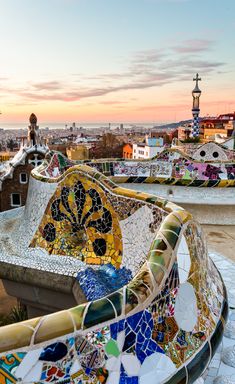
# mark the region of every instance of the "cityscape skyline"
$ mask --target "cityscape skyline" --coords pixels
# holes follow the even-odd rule
[[[201,116],[221,114],[235,110],[235,93],[233,84],[235,80],[233,42],[235,23],[233,17],[235,6],[233,0],[225,0],[222,5],[220,0],[199,0],[196,4],[191,0],[134,0],[89,0],[52,0],[36,2],[9,0],[0,0],[1,10],[0,21],[1,41],[0,104],[0,126],[9,123],[23,123],[31,110],[40,117],[40,123],[63,123],[75,121],[91,123],[106,122],[161,123],[191,118],[193,79],[197,71],[202,78]]]

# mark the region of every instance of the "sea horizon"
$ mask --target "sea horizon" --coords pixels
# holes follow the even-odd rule
[[[157,126],[159,127],[166,124],[171,124],[174,122],[167,122],[155,122],[151,123],[147,122],[123,122],[125,123],[111,122],[112,123],[107,122],[87,123],[88,122],[75,123],[75,127],[78,128],[82,127],[83,128],[91,129],[98,128],[96,129],[103,128],[108,128],[109,126],[114,129],[114,128],[122,126],[127,129],[133,127],[138,127],[151,128]],[[72,127],[73,123],[49,122],[43,122],[39,124],[40,129],[64,129]],[[8,130],[9,129],[27,129],[29,124],[28,125],[24,123],[0,123],[0,129]]]

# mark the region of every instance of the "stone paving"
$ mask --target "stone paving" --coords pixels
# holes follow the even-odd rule
[[[222,343],[218,349],[211,362],[209,367],[205,373],[204,377],[205,381],[205,384],[235,384],[235,367],[231,367],[230,365],[226,364],[222,361],[222,354],[230,347],[235,347],[235,263],[226,258],[220,254],[215,252],[211,251],[210,242],[208,242],[209,248],[209,252],[210,256],[215,263],[220,272],[222,276],[227,289],[230,310],[228,322],[228,327],[230,327],[230,332],[227,332],[226,337],[224,335]],[[235,351],[234,354],[234,360],[232,364],[235,364]],[[225,248],[223,253],[227,256]],[[230,245],[231,249],[234,250],[235,248]],[[229,248],[229,244],[227,247]]]
[[[235,340],[231,336],[235,338],[235,226],[219,225],[202,225],[207,238],[207,242],[210,256],[214,261],[222,276],[227,289],[230,309],[228,325],[233,325],[233,332],[230,332],[229,337],[224,337],[222,342],[211,362],[209,367],[204,375],[205,384],[235,384],[235,368],[229,366],[222,361],[222,354],[226,349],[235,345]]]
[[[223,255],[227,258],[235,262],[235,226],[227,225],[202,225],[204,232],[206,233],[208,246],[210,251]]]

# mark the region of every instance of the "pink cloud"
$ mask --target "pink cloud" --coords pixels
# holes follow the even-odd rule
[[[194,53],[206,51],[210,50],[213,46],[215,41],[203,39],[193,39],[191,40],[186,40],[179,45],[171,48],[178,53]]]

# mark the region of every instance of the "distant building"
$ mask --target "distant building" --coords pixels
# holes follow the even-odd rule
[[[90,136],[84,135],[82,132],[79,136],[78,134],[74,142],[75,144],[86,143],[94,143],[98,141],[99,141],[99,137],[98,135],[96,136]]]
[[[172,129],[172,128],[170,129],[159,129],[155,131],[156,130],[151,130],[149,134],[145,136],[147,137],[146,138],[151,138],[161,139],[163,140],[163,144],[162,145],[170,144],[172,142],[173,138],[178,138],[178,132],[177,128]],[[159,145],[160,141],[159,142],[158,140],[156,145]]]
[[[132,159],[133,157],[133,144],[129,143],[128,143],[124,145],[123,148],[123,158],[128,159]]]
[[[216,136],[218,134],[224,137],[225,138],[230,138],[235,128],[235,112],[233,113],[224,114],[217,116],[219,117],[210,117],[202,118],[200,122],[200,135],[203,140],[206,141],[214,140]]]
[[[133,144],[133,159],[149,159],[155,156],[163,150],[164,150],[165,146],[165,145],[169,143],[169,137],[166,131],[158,130],[160,131],[153,131],[145,136],[145,143],[137,143]]]
[[[10,153],[8,152],[1,152],[0,155],[0,163],[3,162],[10,160]]]
[[[66,149],[66,154],[69,160],[84,160],[89,159],[90,153],[90,147],[89,145],[81,144],[79,145],[73,146]]]
[[[183,126],[179,126],[178,129],[178,138],[181,142],[182,141],[186,140],[190,138],[191,130],[191,126],[187,125]]]
[[[151,137],[147,136],[146,139],[146,144],[149,146],[153,147],[157,146],[158,147],[162,147],[164,145],[164,141],[163,137]]]
[[[3,211],[18,207],[25,205],[27,195],[29,178],[31,170],[35,167],[41,164],[45,156],[49,149],[44,143],[40,135],[39,127],[37,125],[37,117],[33,114],[30,115],[30,124],[28,128],[28,138],[23,140],[20,148],[11,161],[5,161],[0,168],[0,211]]]
[[[133,144],[133,159],[149,159],[155,156],[163,150],[164,150],[164,146],[151,146],[144,143],[139,143],[137,144]]]
[[[164,143],[168,142],[169,138],[167,132],[164,130],[159,130],[157,131],[152,131],[147,135],[146,136],[146,141],[152,139],[156,139],[160,140],[158,142],[163,144],[160,145],[166,144]],[[155,145],[157,145],[156,143]]]
[[[56,144],[49,144],[48,146],[50,150],[55,151],[61,152],[62,154],[66,156],[66,153],[68,144],[64,143],[58,143]]]

